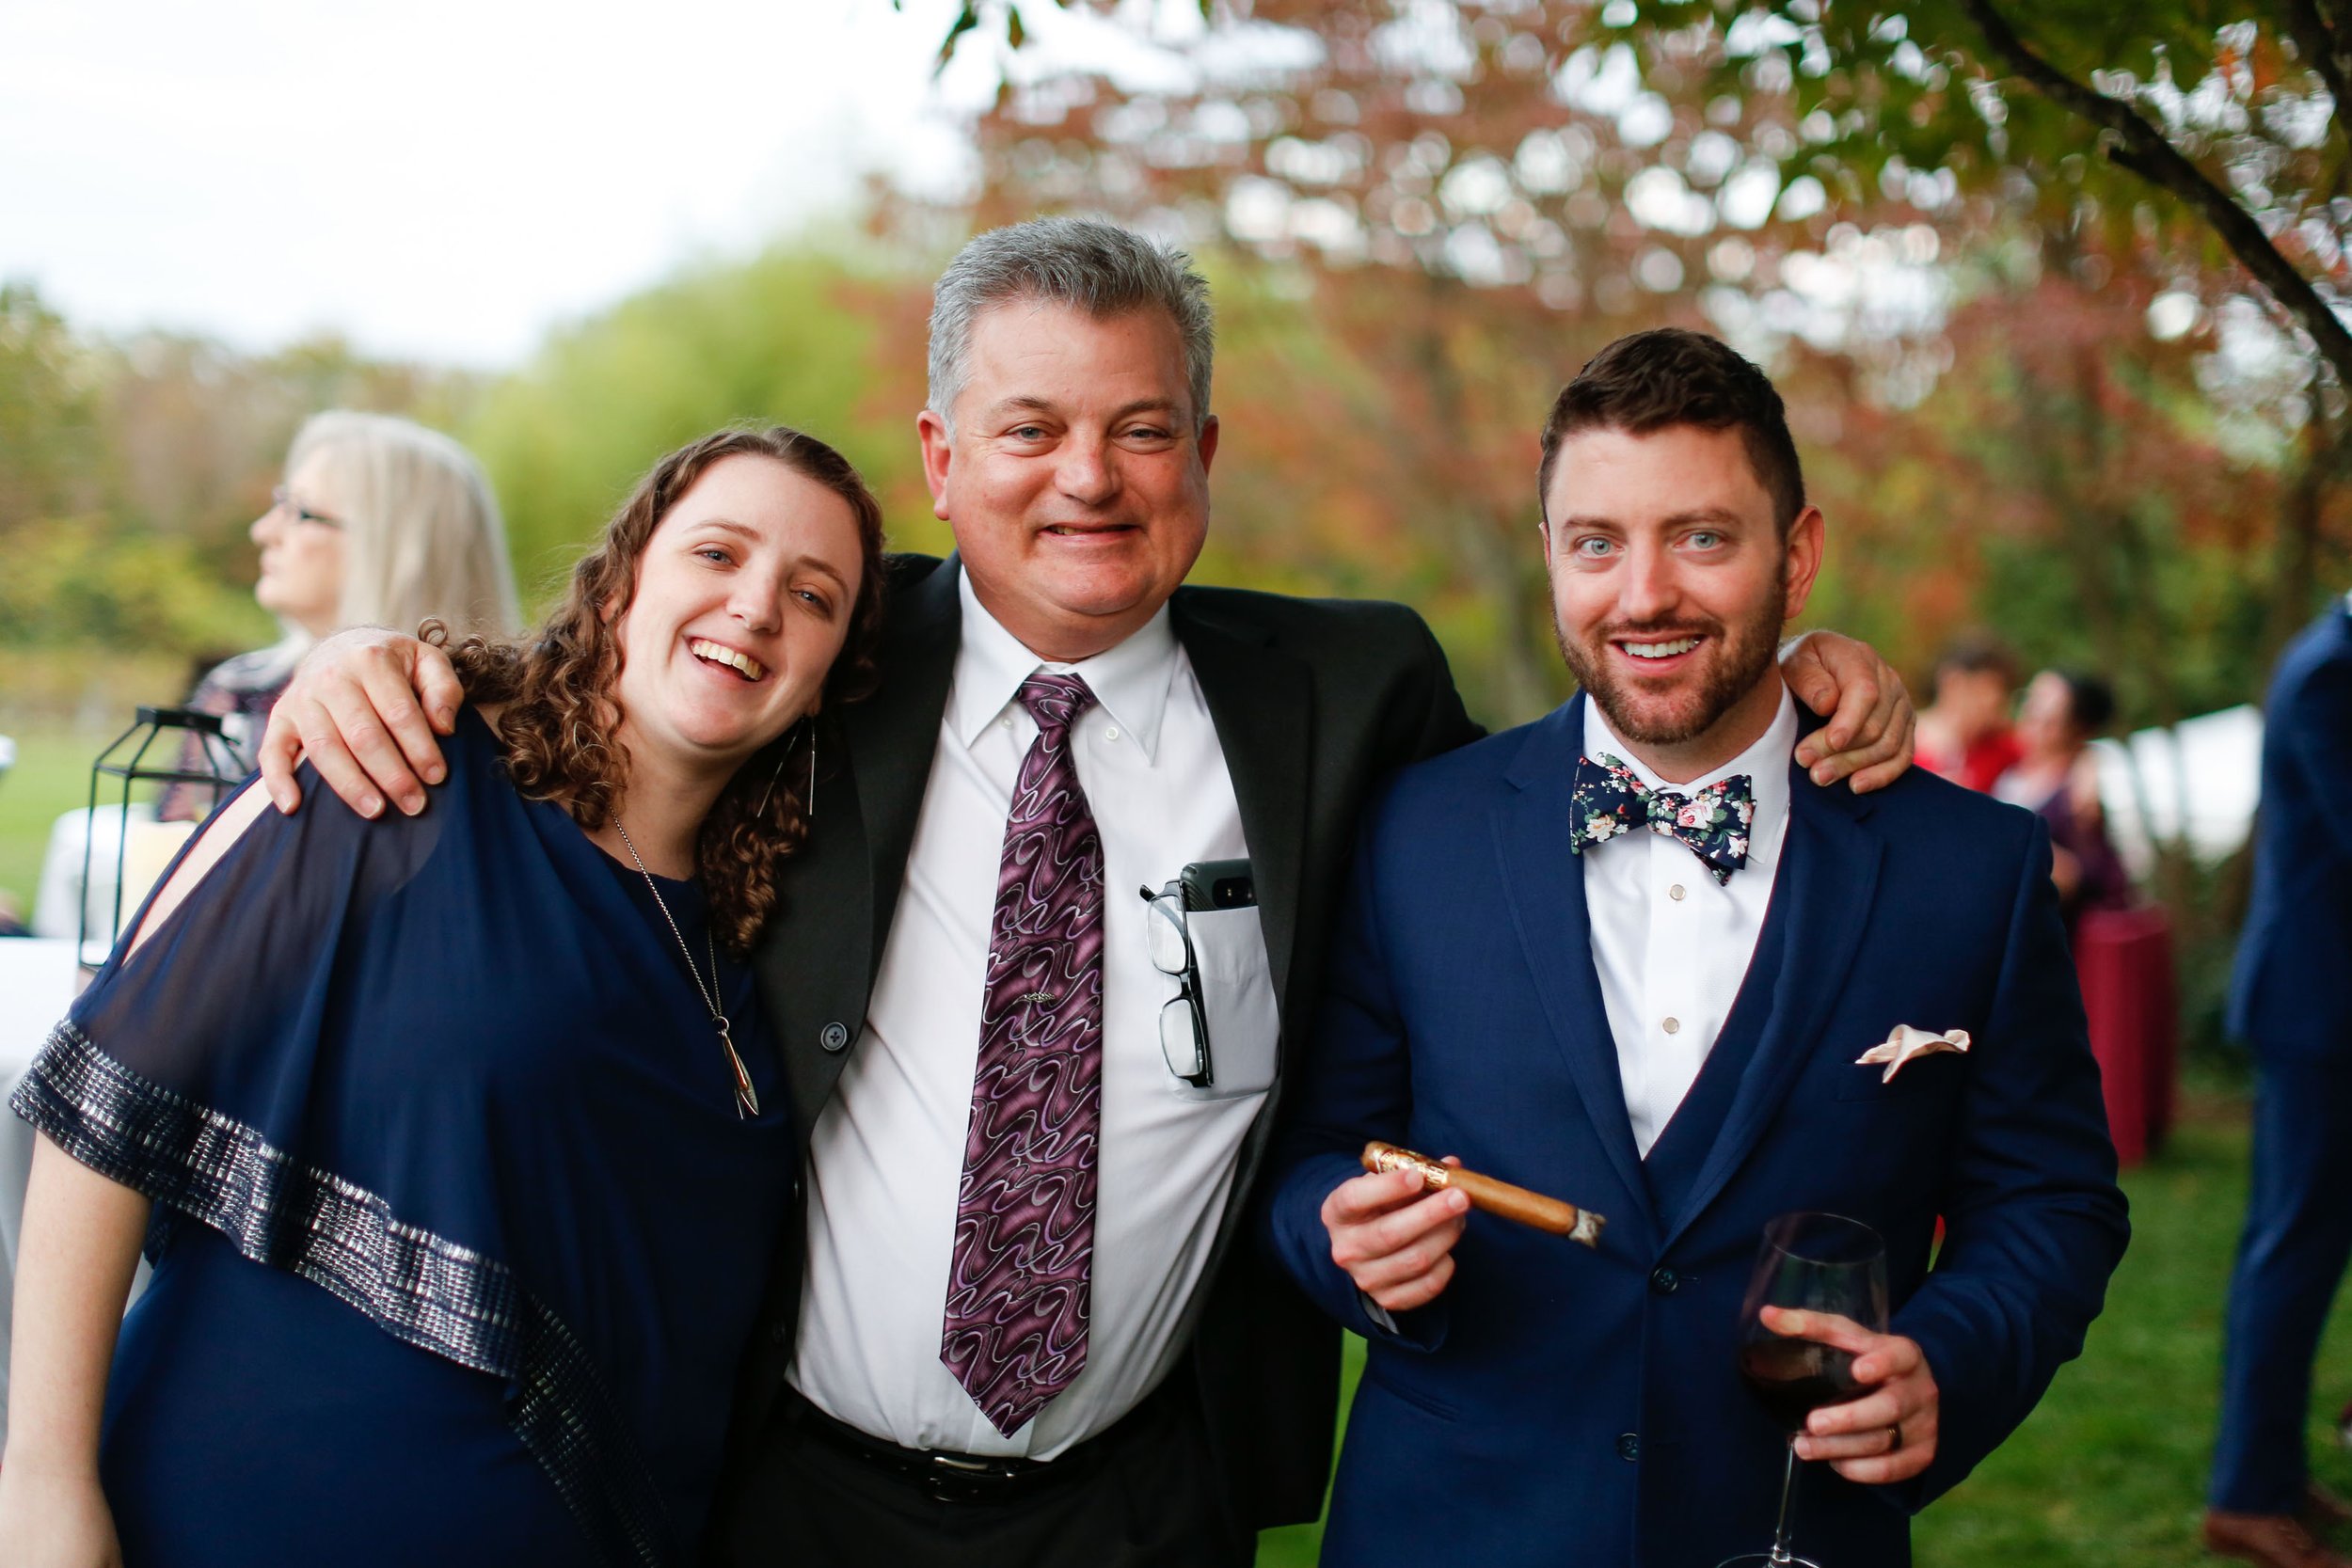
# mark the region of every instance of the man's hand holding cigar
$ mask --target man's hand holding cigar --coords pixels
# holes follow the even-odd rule
[[[1421,1173],[1409,1167],[1352,1178],[1334,1189],[1322,1205],[1322,1219],[1331,1238],[1331,1257],[1371,1301],[1391,1313],[1424,1306],[1442,1292],[1454,1273],[1453,1248],[1462,1235],[1471,1204],[1466,1193],[1453,1189],[1428,1190]],[[1459,1169],[1460,1160],[1447,1155],[1443,1164]]]

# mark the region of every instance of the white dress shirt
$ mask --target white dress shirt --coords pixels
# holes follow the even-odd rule
[[[811,1136],[806,1281],[792,1384],[820,1409],[861,1431],[909,1448],[1047,1459],[1108,1427],[1153,1389],[1179,1354],[1178,1335],[1229,1203],[1239,1152],[1264,1092],[1207,1099],[1169,1072],[1159,1043],[1158,1014],[1177,987],[1149,962],[1140,887],[1158,889],[1191,862],[1246,857],[1238,805],[1210,714],[1166,610],[1114,649],[1074,665],[1042,664],[982,609],[966,579],[961,585],[961,638],[912,848],[862,1035]],[[1075,767],[1101,832],[1105,879],[1102,1115],[1088,1355],[1080,1375],[1009,1439],[998,1433],[939,1357],[981,1021],[984,974],[1006,824],[1019,768],[1038,728],[1015,693],[1038,668],[1079,673],[1099,700],[1074,724]]]
[[[1581,857],[1592,948],[1636,1146],[1645,1158],[1690,1090],[1731,1010],[1755,952],[1781,859],[1788,822],[1789,768],[1798,731],[1793,701],[1784,685],[1777,713],[1765,735],[1730,763],[1685,784],[1666,784],[1613,735],[1596,703],[1585,703],[1583,752],[1590,758],[1606,752],[1619,759],[1648,787],[1685,794],[1735,774],[1750,775],[1755,804],[1747,863],[1723,886],[1685,844],[1645,829],[1585,847]]]

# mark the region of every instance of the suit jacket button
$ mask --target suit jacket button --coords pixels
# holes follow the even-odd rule
[[[1621,1459],[1629,1462],[1637,1462],[1639,1454],[1639,1439],[1637,1433],[1628,1433],[1619,1435],[1615,1442],[1616,1452]]]
[[[825,1051],[836,1053],[846,1049],[850,1042],[850,1032],[842,1022],[836,1021],[826,1023],[820,1032],[820,1044]]]
[[[1660,1267],[1651,1274],[1649,1282],[1652,1292],[1660,1296],[1671,1295],[1678,1289],[1681,1279],[1676,1271],[1668,1267]]]
[[[787,1343],[791,1337],[790,1325],[788,1322],[779,1320],[772,1324],[770,1331],[770,1338],[772,1343],[780,1346]]]

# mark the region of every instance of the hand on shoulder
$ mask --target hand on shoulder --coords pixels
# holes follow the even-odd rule
[[[326,638],[305,658],[272,712],[257,755],[265,788],[279,811],[292,814],[301,802],[294,768],[307,757],[329,788],[364,817],[380,816],[388,798],[408,816],[424,809],[426,785],[440,783],[448,774],[436,737],[453,733],[464,693],[447,654],[415,638],[378,627],[359,627]]]
[[[1912,766],[1917,716],[1899,674],[1867,644],[1834,632],[1813,631],[1788,643],[1781,653],[1781,672],[1795,699],[1829,721],[1800,742],[1795,755],[1818,786],[1847,779],[1857,795],[1886,787]]]

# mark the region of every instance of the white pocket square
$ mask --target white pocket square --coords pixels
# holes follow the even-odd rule
[[[1885,1065],[1881,1082],[1889,1084],[1906,1064],[1919,1056],[1945,1052],[1966,1053],[1970,1048],[1971,1038],[1965,1031],[1956,1029],[1941,1033],[1932,1033],[1906,1024],[1898,1024],[1883,1043],[1872,1047],[1856,1059],[1856,1065]]]

